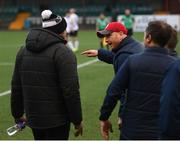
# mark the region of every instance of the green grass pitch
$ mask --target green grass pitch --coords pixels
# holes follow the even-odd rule
[[[106,64],[102,62],[99,62],[80,68],[78,70],[80,82],[80,87],[81,97],[83,112],[84,132],[82,137],[75,138],[73,134],[73,126],[71,126],[71,130],[70,137],[71,140],[88,140],[92,139],[95,140],[102,139],[100,133],[100,129],[98,117],[99,117],[99,110],[104,98],[106,90],[108,86],[114,75],[113,68],[111,65]],[[18,31],[1,31],[0,34],[0,93],[1,93],[10,89],[11,78],[16,54],[20,46],[24,44],[25,38],[28,32],[24,31],[16,32]],[[32,140],[33,138],[31,131],[27,126],[23,131],[11,137],[6,134],[6,129],[14,124],[14,122],[10,112],[10,100],[9,102],[10,96],[6,95],[0,97],[0,104],[1,102],[0,111],[0,140]],[[95,31],[79,31],[80,49],[76,53],[78,64],[81,64],[90,60],[95,58],[88,58],[80,55],[81,52],[88,49],[97,49],[99,46],[98,38],[96,36]],[[110,134],[110,139],[114,140],[119,139],[119,132],[117,124],[117,119],[118,105],[112,115],[110,119],[112,121],[114,133]],[[143,41],[143,33],[135,33],[133,37],[139,40],[139,41]]]

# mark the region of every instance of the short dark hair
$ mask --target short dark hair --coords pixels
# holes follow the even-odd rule
[[[175,49],[178,42],[178,36],[177,32],[173,27],[172,29],[171,36],[167,44],[167,48],[170,49]]]
[[[146,29],[146,35],[151,35],[151,37],[154,42],[155,43],[162,47],[166,47],[165,46],[169,40],[171,36],[172,28],[170,25],[162,21],[151,21],[150,23],[149,21],[148,27]]]

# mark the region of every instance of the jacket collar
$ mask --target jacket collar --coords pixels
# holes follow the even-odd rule
[[[117,53],[117,52],[128,44],[134,41],[133,38],[132,38],[128,36],[122,40],[119,44],[117,48],[113,49],[112,48],[112,52]]]
[[[167,49],[163,47],[157,46],[153,46],[155,47],[147,47],[145,48],[145,52],[150,53],[150,52],[154,53],[167,54],[168,55],[169,54]]]
[[[67,40],[66,40],[61,36],[49,30],[41,28],[38,29],[41,30],[47,32],[52,35],[60,39],[61,42],[65,44],[67,43]],[[35,28],[37,29],[39,28]]]

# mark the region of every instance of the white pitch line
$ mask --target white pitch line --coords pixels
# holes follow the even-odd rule
[[[4,62],[1,63],[0,61],[0,66],[12,66],[14,64],[12,63],[6,62],[2,63]]]
[[[84,63],[78,65],[77,67],[78,69],[81,68],[85,67],[89,65],[97,62],[99,60],[97,59],[93,59],[95,60],[88,61]],[[10,94],[11,92],[11,90],[7,90],[7,91],[0,93],[0,97],[6,95]]]
[[[97,59],[93,59],[95,60],[88,61],[84,63],[78,65],[77,68],[79,68],[77,69],[82,68],[89,65],[97,62],[99,60]]]
[[[89,61],[81,64],[76,67],[79,68],[89,65],[98,61],[98,59],[94,59],[94,60]],[[0,62],[0,66],[11,66],[15,64],[8,62]]]
[[[10,94],[11,92],[11,90],[7,90],[9,91],[6,91],[2,93],[0,93],[0,97],[6,95]]]

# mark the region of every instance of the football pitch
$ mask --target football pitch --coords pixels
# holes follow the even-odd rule
[[[83,117],[84,131],[82,137],[74,137],[73,132],[74,127],[72,125],[71,128],[70,139],[73,140],[95,140],[102,139],[100,134],[99,117],[99,110],[103,101],[108,86],[114,75],[113,69],[112,65],[107,64],[99,61],[93,61],[93,63],[86,63],[93,60],[96,58],[88,58],[84,56],[80,55],[81,52],[88,49],[98,49],[99,45],[98,39],[96,36],[95,31],[80,31],[79,34],[80,46],[79,51],[75,53],[76,55],[79,67],[78,66],[78,71],[80,83],[81,102],[82,102]],[[0,111],[0,140],[32,140],[33,138],[31,130],[27,127],[22,131],[11,137],[6,134],[6,129],[11,126],[14,125],[14,121],[11,115],[10,108],[10,96],[9,94],[2,96],[1,94],[9,90],[10,90],[11,80],[16,54],[19,48],[24,44],[26,36],[28,32],[24,31],[16,32],[18,31],[1,31],[0,34],[0,104],[1,102]],[[119,106],[117,105],[110,119],[113,125],[114,132],[110,135],[110,139],[115,140],[119,139],[119,132],[117,124],[117,115]],[[144,40],[143,39],[143,33],[135,33],[134,38],[140,41]]]

